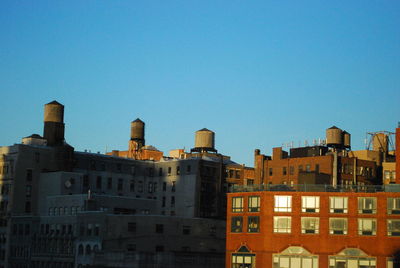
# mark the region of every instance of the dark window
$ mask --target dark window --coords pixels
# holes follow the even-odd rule
[[[156,227],[155,232],[158,233],[163,233],[164,229],[164,228],[163,224],[156,224]]]
[[[303,166],[301,165],[300,164],[298,168],[299,172],[303,171]]]
[[[176,182],[174,181],[172,181],[172,185],[171,192],[175,192],[176,188]]]
[[[171,167],[168,167],[168,175],[171,175]]]
[[[130,191],[133,192],[135,191],[135,182],[136,181],[132,180],[130,182]]]
[[[162,197],[162,207],[165,207],[166,205],[166,197]]]
[[[318,165],[320,164],[316,164],[315,169],[316,173],[319,173],[320,166]]]
[[[25,202],[25,211],[26,213],[30,213],[31,211],[31,203],[32,202],[29,201]]]
[[[27,185],[26,188],[26,197],[31,197],[32,187],[31,185]]]
[[[231,232],[235,233],[239,233],[242,232],[242,228],[243,218],[241,217],[232,217],[231,220]]]
[[[117,171],[121,171],[122,169],[122,168],[121,164],[117,164]]]
[[[164,250],[164,246],[160,245],[156,245],[155,250],[157,252],[163,252]]]
[[[28,181],[32,181],[33,173],[32,169],[27,169],[26,172],[26,180]]]
[[[103,188],[102,187],[102,177],[101,176],[97,176],[96,184],[96,188],[99,189]]]
[[[118,179],[118,188],[117,186],[118,191],[123,191],[123,179]]]
[[[166,191],[167,186],[166,182],[163,182],[163,191]]]
[[[134,232],[132,233],[136,232],[136,222],[128,222],[128,232]]]
[[[138,192],[141,193],[143,192],[143,183],[144,182],[140,181],[138,183]]]
[[[272,176],[273,174],[273,168],[269,168],[269,176]]]
[[[127,251],[136,251],[136,245],[134,244],[128,244],[127,247]]]
[[[88,188],[89,186],[89,176],[88,175],[84,175],[83,178],[83,186],[84,188]]]
[[[191,165],[188,165],[186,168],[187,173],[190,173],[191,171]]]
[[[176,174],[179,175],[180,175],[180,166],[177,166],[176,169]]]
[[[183,233],[182,231],[183,235],[189,235],[191,231],[191,226],[183,226]]]
[[[283,173],[281,174],[286,175],[287,175],[287,168],[285,167],[283,167]]]
[[[107,187],[108,189],[112,189],[112,177],[109,177],[107,183]]]
[[[148,193],[153,193],[153,182],[148,182]]]
[[[159,176],[162,176],[163,174],[163,169],[161,168],[159,168]]]
[[[171,207],[175,207],[175,197],[173,196],[171,196]]]

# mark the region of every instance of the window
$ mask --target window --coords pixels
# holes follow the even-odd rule
[[[360,219],[362,218],[358,219],[358,234],[361,235],[376,235],[377,224],[376,219],[366,218]]]
[[[391,220],[387,220],[387,228],[388,236],[400,236],[400,219],[389,219]]]
[[[329,233],[332,234],[342,235],[347,234],[347,219],[345,218],[330,218],[329,221]]]
[[[259,232],[259,216],[249,216],[248,219],[248,232],[250,233],[254,233]]]
[[[99,189],[103,188],[102,187],[102,177],[101,176],[97,176],[96,184],[96,188]]]
[[[180,166],[177,166],[176,169],[176,174],[179,175],[180,175]]]
[[[185,235],[189,235],[191,231],[191,226],[183,226],[182,234]]]
[[[292,196],[274,196],[275,203],[274,206],[274,211],[277,212],[291,212],[292,210],[291,206],[292,202]]]
[[[250,254],[250,253],[249,249],[245,246],[241,246],[237,252],[232,254],[232,268],[254,268],[255,266],[255,254]]]
[[[306,172],[310,172],[311,170],[311,165],[310,164],[306,164]]]
[[[155,250],[157,252],[163,252],[164,250],[164,246],[160,245],[156,245]]]
[[[117,187],[118,191],[123,191],[123,179],[118,179],[118,186]]]
[[[248,201],[248,211],[251,212],[259,212],[260,210],[260,196],[249,196]]]
[[[130,192],[134,192],[135,190],[135,180],[130,180]]]
[[[347,267],[352,268],[375,268],[376,266],[376,258],[371,257],[361,250],[357,248],[346,248],[334,256],[329,256],[329,268]]]
[[[291,233],[291,217],[285,216],[274,216],[274,233]]]
[[[148,193],[153,193],[153,182],[148,182]]]
[[[318,173],[319,173],[320,168],[319,164],[316,164],[315,167],[315,172]]]
[[[156,224],[156,228],[155,232],[158,233],[163,233],[164,228],[163,224]]]
[[[163,174],[163,169],[161,168],[159,168],[159,176],[162,176]]]
[[[290,175],[294,175],[294,166],[290,166],[289,169],[289,173]]]
[[[163,190],[165,193],[167,186],[166,182],[163,182]]]
[[[388,198],[387,201],[387,213],[390,214],[400,214],[400,198]]]
[[[232,217],[231,220],[231,232],[234,233],[241,233],[242,231],[243,218],[241,217]]]
[[[128,222],[128,232],[130,232],[135,233],[136,231],[136,222]]]
[[[273,174],[273,168],[269,168],[269,176],[272,176]]]
[[[283,167],[282,173],[283,175],[287,175],[287,167]]]
[[[171,167],[168,167],[168,175],[171,175],[171,169],[172,171]]]
[[[299,172],[302,172],[303,171],[303,167],[304,166],[300,165],[298,167]]]
[[[27,185],[26,188],[26,197],[31,197],[32,187],[31,185]]]
[[[139,181],[138,184],[138,192],[141,193],[143,192],[143,181]]]
[[[29,201],[25,202],[25,211],[26,213],[30,213],[31,211],[31,203],[32,202]]]
[[[33,173],[32,169],[27,169],[26,172],[26,181],[32,181]]]
[[[363,214],[375,214],[376,212],[376,198],[374,197],[359,197],[358,200],[358,213]]]
[[[127,251],[136,251],[136,245],[134,244],[128,244],[127,247]]]
[[[330,213],[347,213],[348,211],[348,197],[331,197],[329,198],[330,202]]]
[[[172,185],[171,192],[175,192],[176,188],[176,181],[172,181]]]
[[[186,172],[189,173],[191,172],[191,165],[188,165],[186,168]]]
[[[173,196],[171,196],[171,207],[175,207],[175,197]]]
[[[273,267],[276,268],[318,268],[318,256],[312,254],[302,247],[296,246],[291,246],[278,254],[273,254]]]
[[[166,196],[162,197],[162,207],[165,207],[166,205],[166,197],[164,197]]]
[[[243,212],[243,197],[232,197],[232,212]]]
[[[112,177],[109,177],[107,181],[107,187],[108,189],[112,189]]]
[[[319,232],[319,218],[317,217],[301,217],[301,233],[306,234],[318,234]]]
[[[319,196],[302,196],[302,212],[319,212],[319,202],[320,200]]]

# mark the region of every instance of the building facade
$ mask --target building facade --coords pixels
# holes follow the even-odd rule
[[[227,241],[226,267],[245,267],[249,268],[260,267],[295,268],[338,267],[397,267],[400,247],[400,197],[398,185],[385,188],[372,188],[352,187],[326,191],[309,187],[309,192],[301,188],[283,191],[279,188],[273,189],[258,189],[261,191],[251,191],[245,188],[241,191],[228,194]]]

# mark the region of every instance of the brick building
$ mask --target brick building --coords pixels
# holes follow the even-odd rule
[[[226,267],[244,267],[248,268],[263,267],[289,268],[342,267],[398,267],[396,262],[400,248],[400,198],[399,189],[396,185],[383,188],[359,187],[355,186],[344,188],[328,189],[324,191],[321,187],[310,191],[304,189],[285,191],[275,191],[282,188],[265,188],[252,191],[243,187],[241,192],[228,193],[227,242]]]

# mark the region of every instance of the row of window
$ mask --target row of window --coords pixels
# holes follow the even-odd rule
[[[78,212],[83,211],[84,211],[84,207],[78,206],[72,206],[70,207],[50,207],[48,211],[48,215],[50,216],[54,216],[71,215],[76,215]]]
[[[358,197],[358,213],[363,214],[376,214],[377,210],[377,197]],[[316,213],[320,212],[320,196],[301,196],[301,212]],[[329,197],[329,213],[348,213],[348,197]],[[275,195],[274,198],[274,212],[292,212],[292,196]],[[400,214],[400,197],[398,198],[387,198],[387,214]],[[248,212],[260,212],[260,196],[248,196]],[[237,213],[245,211],[243,203],[244,199],[243,197],[232,197],[232,212]]]
[[[273,233],[292,233],[292,217],[288,216],[273,216]],[[318,234],[320,229],[320,219],[317,217],[301,217],[301,234]],[[376,235],[377,227],[377,220],[372,218],[358,218],[358,235]],[[335,235],[346,235],[348,231],[348,218],[329,218],[329,233]],[[400,236],[400,219],[387,219],[387,236]],[[247,216],[247,232],[252,233],[260,232],[260,220],[259,216]],[[231,233],[239,233],[243,232],[243,216],[231,217]]]

